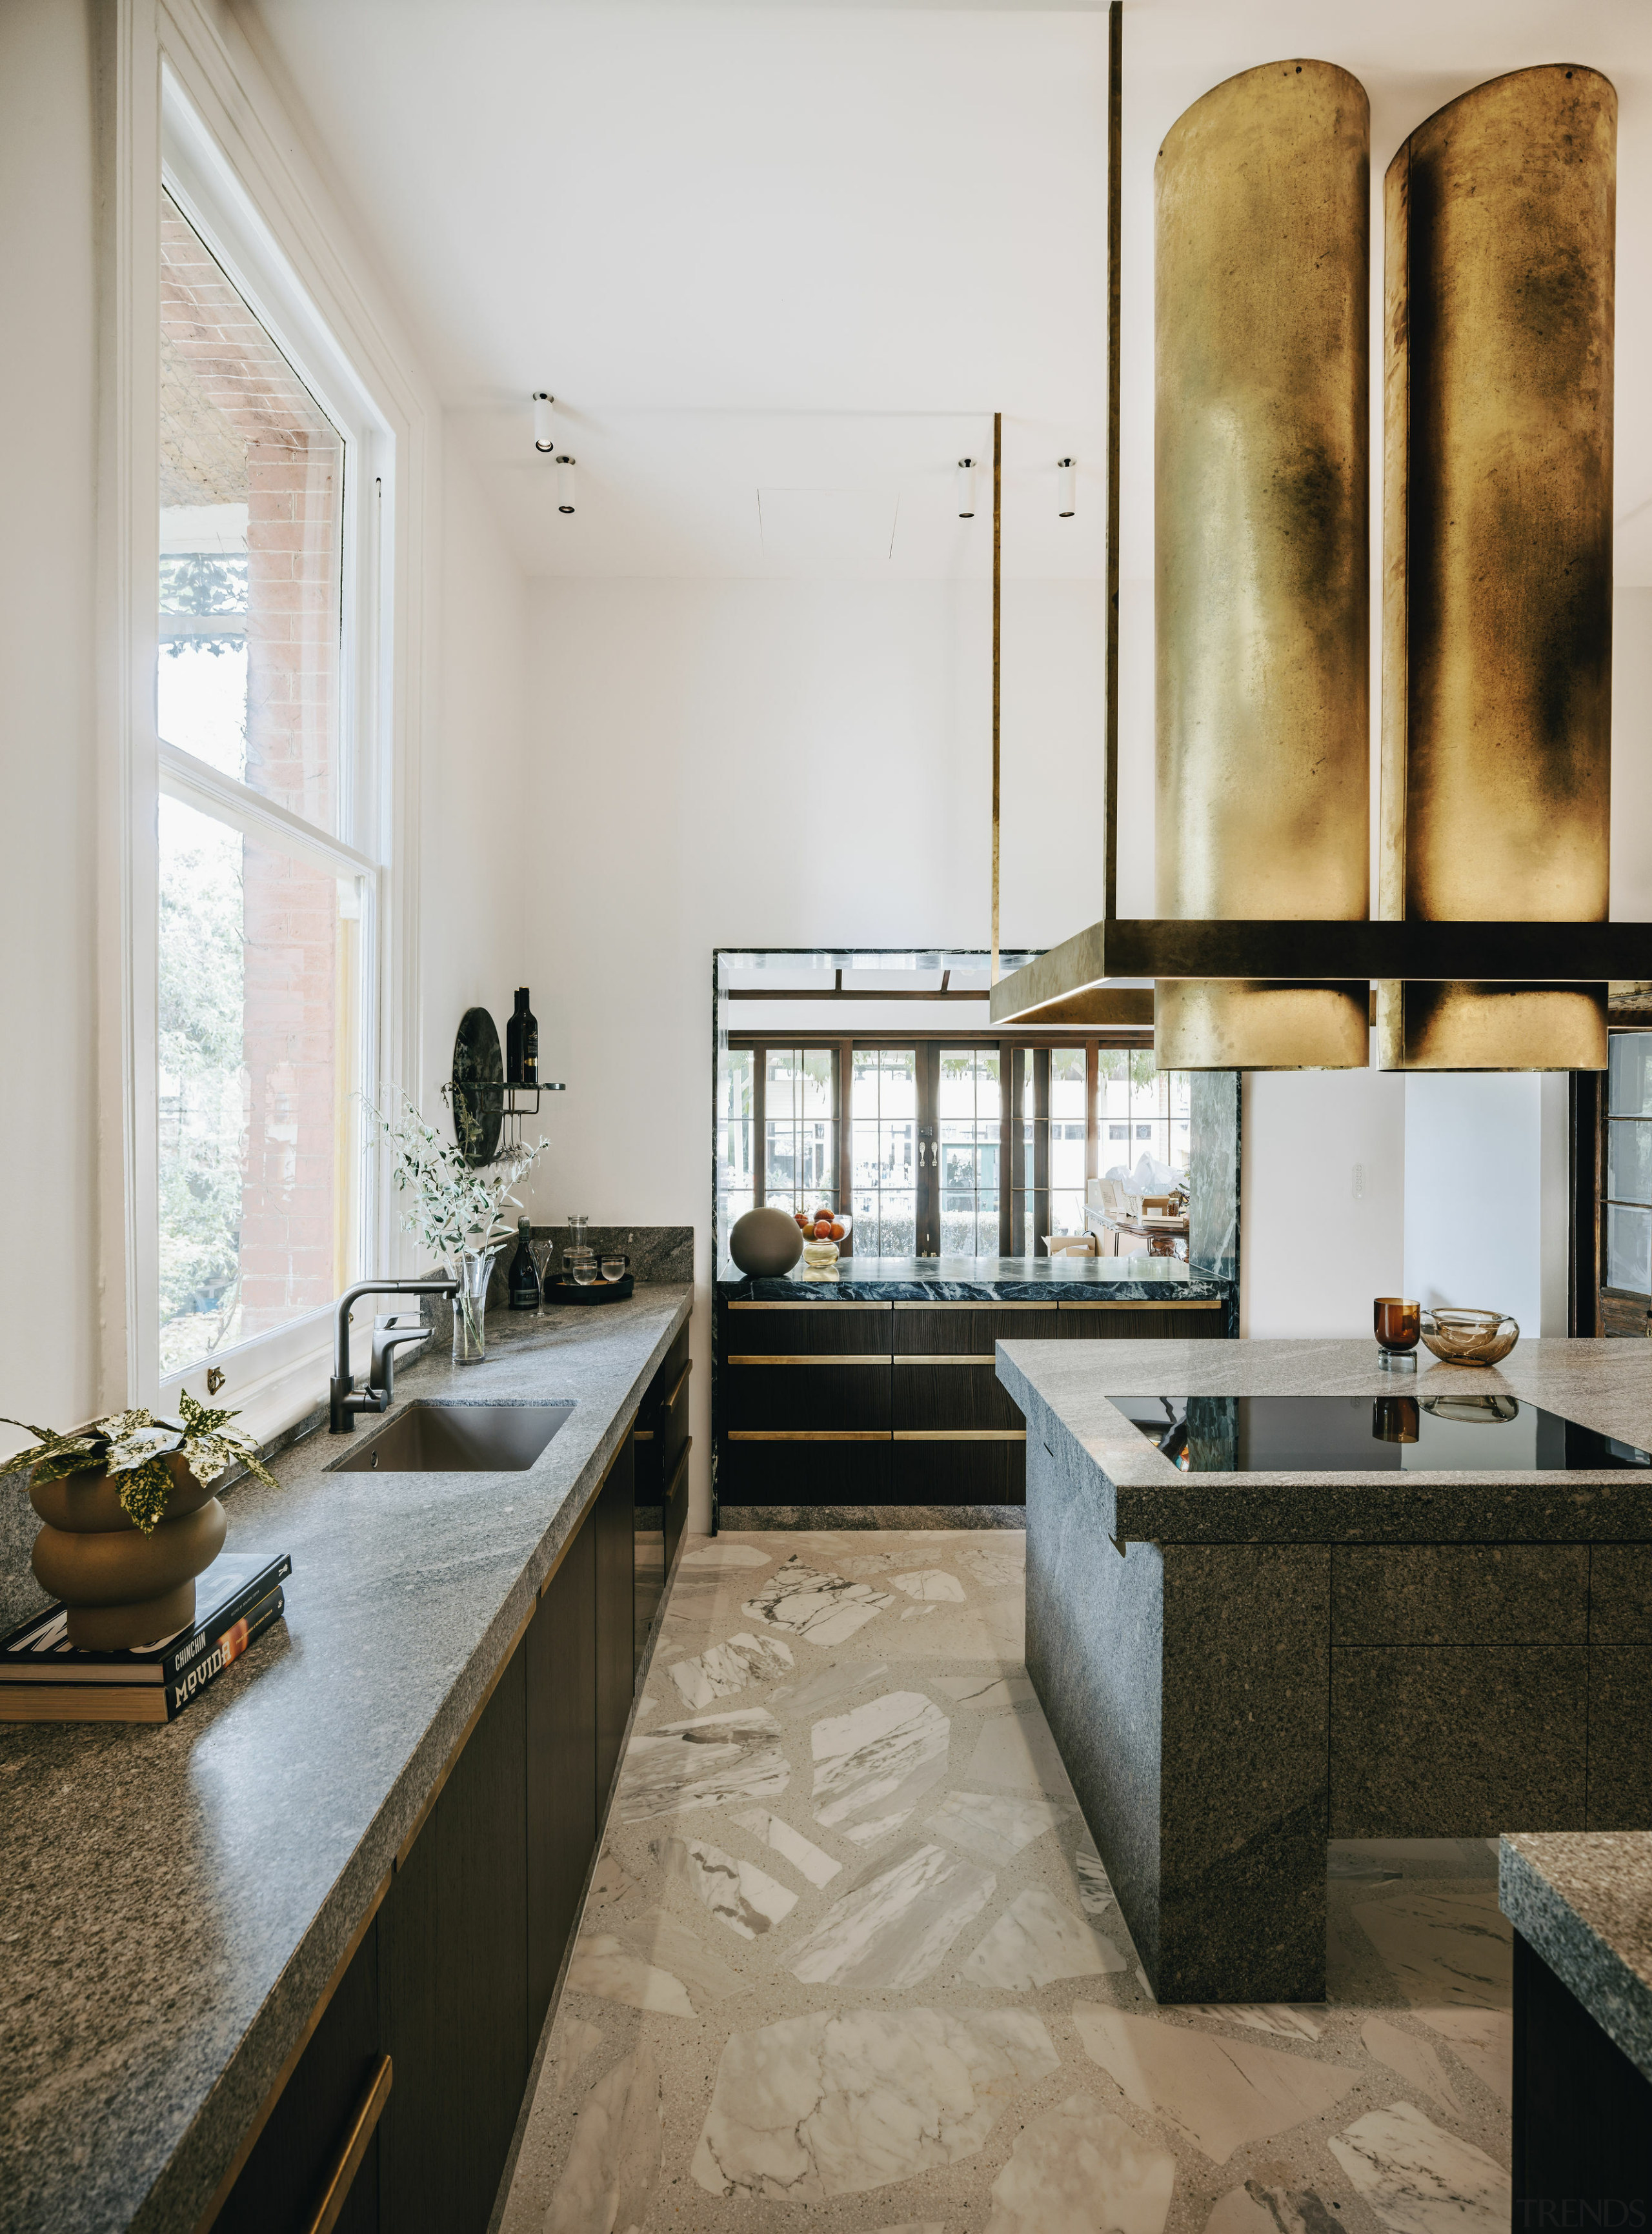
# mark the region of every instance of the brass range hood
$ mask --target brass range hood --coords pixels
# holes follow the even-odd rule
[[[1608,922],[1616,94],[1598,72],[1558,62],[1480,85],[1420,126],[1393,160],[1385,186],[1381,822],[1376,915],[1369,912],[1368,112],[1363,88],[1334,64],[1293,58],[1244,73],[1196,101],[1166,136],[1155,172],[1156,916],[1120,919],[1116,904],[1120,6],[1111,6],[1107,791],[1104,918],[993,986],[991,1022],[1005,1026],[1104,1015],[1119,978],[1153,979],[1158,1062],[1176,1068],[1355,1068],[1368,1063],[1372,1016],[1382,1068],[1482,1070],[1603,1068],[1609,983],[1652,978],[1652,924]]]

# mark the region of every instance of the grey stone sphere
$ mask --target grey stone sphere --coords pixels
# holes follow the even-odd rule
[[[736,1220],[729,1237],[729,1253],[737,1267],[751,1277],[782,1277],[797,1263],[803,1251],[803,1234],[790,1213],[775,1206],[767,1206],[752,1209]]]

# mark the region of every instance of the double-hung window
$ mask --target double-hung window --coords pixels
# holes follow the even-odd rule
[[[140,1314],[151,1379],[165,1391],[194,1369],[237,1355],[239,1395],[317,1345],[324,1310],[366,1261],[369,1209],[357,1093],[371,1086],[377,886],[383,861],[374,800],[378,531],[388,456],[345,363],[178,95],[169,94],[160,245],[159,602],[154,701],[159,767],[153,1085],[155,1126],[152,1323]]]

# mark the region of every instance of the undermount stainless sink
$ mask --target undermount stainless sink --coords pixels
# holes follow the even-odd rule
[[[434,1472],[522,1471],[533,1464],[575,1408],[571,1402],[543,1404],[467,1403],[420,1400],[411,1402],[382,1429],[333,1463],[327,1471]]]

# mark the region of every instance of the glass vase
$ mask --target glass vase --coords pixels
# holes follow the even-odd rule
[[[453,1337],[452,1362],[456,1366],[480,1363],[486,1355],[485,1323],[486,1297],[493,1262],[493,1251],[462,1251],[458,1268],[460,1292],[453,1300]]]

